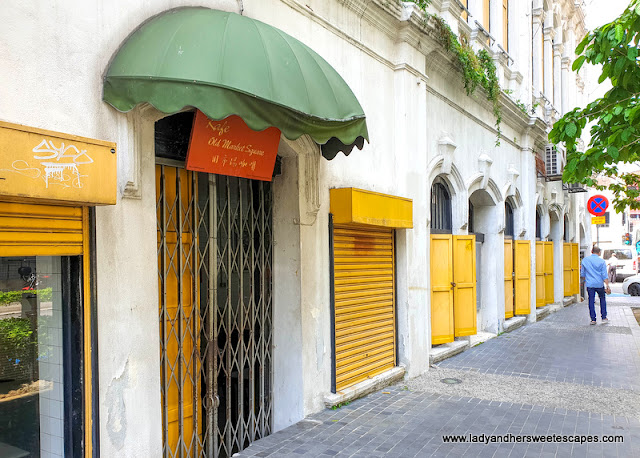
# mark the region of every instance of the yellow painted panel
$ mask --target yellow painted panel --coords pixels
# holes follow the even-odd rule
[[[579,244],[574,242],[571,246],[571,294],[580,294],[580,282],[579,275],[580,271],[579,250]]]
[[[490,27],[491,23],[490,18],[490,0],[483,0],[483,13],[482,24],[485,29],[486,30],[490,32]]]
[[[461,16],[466,22],[468,19],[468,14],[467,10],[463,10],[461,14]],[[468,0],[461,0],[462,5],[467,9],[468,9]]]
[[[108,142],[19,125],[0,121],[0,197],[8,200],[30,198],[43,199],[49,202],[62,201],[68,203],[90,205],[116,204],[117,174],[116,143]]]
[[[503,45],[504,49],[508,52],[509,48],[508,34],[509,28],[508,14],[509,10],[509,0],[503,0]]]
[[[451,235],[444,235],[436,234],[431,236],[430,245],[431,305],[431,324],[432,344],[435,345],[454,341],[453,285],[453,239]]]
[[[515,242],[514,252],[515,264],[514,268],[515,276],[515,309],[514,313],[517,315],[528,315],[530,312],[530,299],[531,277],[531,246],[529,241],[523,240],[519,240]]]
[[[376,375],[395,366],[395,294],[394,271],[394,230],[383,227],[371,226],[343,225],[336,224],[333,230],[334,251],[333,263],[334,267],[335,349],[336,389],[340,390]]]
[[[393,228],[413,228],[413,212],[411,199],[394,196],[353,188],[338,188],[330,190],[330,206],[334,224],[360,224]]]
[[[545,269],[544,256],[545,252],[544,247],[544,242],[538,241],[536,244],[536,258],[535,262],[536,266],[536,307],[541,307],[545,305],[545,284],[544,267]]]
[[[40,256],[79,255],[83,254],[83,212],[81,207],[68,207],[48,205],[10,202],[0,202],[0,254],[4,256]]]
[[[199,314],[194,297],[194,273],[198,260],[193,257],[191,247],[197,237],[189,231],[190,225],[183,225],[182,230],[176,230],[176,223],[189,217],[187,213],[188,203],[191,198],[191,171],[164,166],[165,181],[164,187],[167,204],[164,215],[160,204],[157,209],[158,226],[167,228],[162,247],[162,235],[158,230],[158,269],[165,269],[164,284],[160,274],[158,279],[159,285],[160,341],[164,343],[161,347],[161,371],[166,371],[165,389],[162,394],[162,402],[167,405],[167,445],[173,455],[197,455],[195,445],[188,443],[194,434],[194,412],[202,411],[199,379],[200,365],[193,349],[199,345]],[[161,165],[156,167],[156,196],[160,193]],[[180,174],[180,203],[174,205],[178,191],[176,183],[177,174]],[[201,416],[197,416],[197,434],[201,434]],[[187,443],[178,440],[181,436]],[[177,244],[179,239],[183,249]],[[194,405],[194,398],[199,401]]]
[[[568,243],[563,243],[563,276],[564,296],[569,296],[574,293],[572,293],[572,262],[571,258],[572,254],[572,244]]]
[[[545,284],[545,304],[549,304],[554,302],[554,270],[553,265],[554,261],[553,250],[553,242],[544,242],[544,246]]]
[[[511,240],[504,240],[504,291],[505,301],[504,303],[505,319],[513,317],[514,313],[514,285],[513,244]]]
[[[453,236],[453,264],[454,300],[453,304],[454,312],[454,336],[465,336],[477,334],[476,283],[476,258],[475,235],[462,235],[460,236]]]

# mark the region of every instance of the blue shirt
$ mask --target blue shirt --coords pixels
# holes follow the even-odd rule
[[[604,260],[594,253],[589,256],[584,258],[581,265],[581,277],[585,277],[585,287],[600,288],[604,287],[604,280],[608,278],[606,264]]]

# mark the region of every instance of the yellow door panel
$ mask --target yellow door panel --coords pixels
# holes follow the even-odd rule
[[[514,268],[515,276],[515,315],[528,315],[530,311],[531,265],[531,249],[530,242],[525,240],[517,240],[515,243],[514,252],[515,264]]]
[[[159,274],[159,308],[161,341],[165,344],[161,353],[162,371],[166,372],[164,378],[166,385],[162,393],[163,401],[167,406],[167,443],[173,455],[197,455],[196,445],[182,443],[179,438],[192,438],[194,430],[194,417],[197,417],[198,434],[201,434],[201,402],[199,377],[200,369],[198,358],[194,358],[194,345],[199,346],[199,315],[194,298],[194,279],[197,260],[192,253],[198,252],[193,245],[195,238],[191,232],[190,216],[187,212],[188,203],[191,198],[191,172],[171,167],[164,167],[164,189],[166,201],[157,207],[158,235],[158,268],[164,270],[164,276]],[[161,165],[156,167],[156,195],[160,194]]]
[[[336,389],[341,390],[394,367],[396,359],[395,326],[394,234],[392,229],[381,227],[367,227],[336,224],[333,229],[334,257],[335,355]]]
[[[504,303],[505,313],[505,320],[514,316],[514,286],[513,244],[512,240],[504,240],[504,295],[505,299]]]
[[[454,293],[453,303],[454,315],[454,336],[465,336],[477,334],[476,286],[476,259],[475,236],[471,235],[462,235],[460,236],[453,236],[453,271]]]
[[[431,305],[431,322],[432,344],[435,345],[454,341],[453,284],[453,267],[452,263],[453,257],[453,236],[444,234],[431,234],[430,245]]]
[[[571,246],[571,294],[579,294],[580,290],[580,282],[579,275],[580,271],[579,250],[579,244],[574,242]]]
[[[536,263],[536,307],[541,307],[545,305],[545,278],[544,274],[545,270],[544,256],[545,252],[544,247],[544,242],[538,241],[536,244]]]
[[[549,304],[554,302],[554,275],[553,262],[554,258],[553,253],[553,242],[544,242],[544,261],[545,269],[544,273],[545,281],[545,304]]]
[[[572,244],[568,243],[563,243],[563,276],[564,296],[570,296],[572,293]]]

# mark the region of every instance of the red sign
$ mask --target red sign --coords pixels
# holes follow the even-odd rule
[[[602,195],[594,195],[588,200],[587,205],[587,209],[591,214],[595,216],[599,216],[603,215],[608,207],[609,203],[608,199]]]
[[[260,132],[252,131],[239,116],[233,115],[219,121],[211,120],[198,110],[195,115],[188,152],[186,159],[186,168],[190,170],[255,179],[265,181],[271,181],[280,138],[280,130],[274,127],[268,128]]]

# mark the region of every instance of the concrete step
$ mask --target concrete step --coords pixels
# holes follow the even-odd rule
[[[430,355],[430,364],[434,364],[457,354],[462,352],[470,347],[469,340],[456,340],[456,341],[448,343],[435,346],[431,348]]]
[[[327,408],[338,407],[344,404],[365,396],[371,393],[393,384],[403,379],[406,371],[404,366],[400,365],[382,373],[337,392],[324,395],[324,403]]]
[[[551,313],[551,309],[550,305],[547,305],[542,307],[538,307],[536,310],[536,321],[540,321],[546,317]]]
[[[515,316],[505,320],[503,326],[503,332],[510,332],[526,324],[527,320],[527,316]]]

